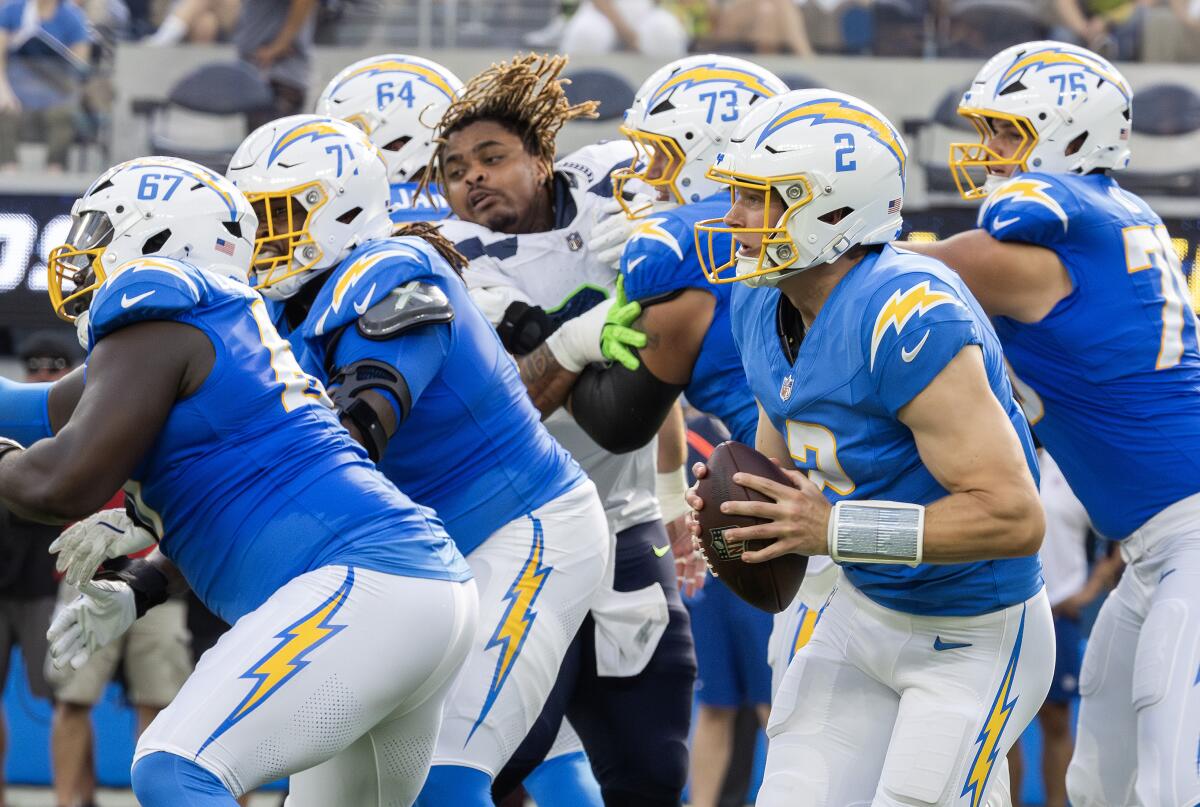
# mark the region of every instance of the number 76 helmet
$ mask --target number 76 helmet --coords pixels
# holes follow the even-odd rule
[[[894,240],[901,230],[907,146],[890,121],[870,105],[854,97],[824,89],[792,91],[758,104],[737,128],[727,149],[717,156],[708,178],[730,187],[732,203],[747,195],[759,200],[775,199],[776,205],[762,204],[762,220],[734,227],[725,218],[700,221],[695,226],[698,258],[710,282],[748,281],[750,285],[774,285],[791,274],[835,260],[856,245],[885,243]],[[756,251],[739,245],[738,235],[761,235],[761,244]],[[717,235],[733,235],[727,254],[716,255]],[[771,209],[783,211],[778,217],[771,217]]]

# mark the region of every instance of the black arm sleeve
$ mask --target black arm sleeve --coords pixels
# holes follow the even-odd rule
[[[400,424],[406,419],[412,407],[412,399],[408,385],[400,372],[389,364],[374,360],[360,360],[335,371],[330,381],[331,397],[339,416],[349,418],[355,425],[366,441],[364,447],[373,462],[379,462],[390,438],[372,405],[360,397],[362,392],[369,389],[382,390],[390,394],[400,407]]]
[[[655,436],[684,386],[664,382],[652,374],[642,362],[635,372],[615,363],[606,367],[591,365],[580,375],[573,389],[569,405],[576,422],[605,450],[618,454],[633,451],[647,444]]]

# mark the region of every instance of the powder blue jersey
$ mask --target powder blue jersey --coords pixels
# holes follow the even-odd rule
[[[1031,325],[997,317],[995,327],[1016,376],[1017,393],[1038,437],[1052,454],[1098,530],[1110,538],[1123,539],[1163,508],[1200,491],[1200,353],[1197,346],[1197,326],[1180,266],[1163,222],[1141,199],[1121,189],[1111,176],[1025,173],[994,190],[980,212],[979,225],[1000,240],[1035,244],[1055,251],[1069,274],[1074,288],[1042,321]]]
[[[776,322],[782,295],[777,289],[753,289],[738,283],[733,292],[733,330],[752,391],[787,442],[797,468],[804,469],[831,501],[876,499],[927,505],[949,494],[922,463],[911,431],[897,419],[897,412],[922,391],[967,344],[981,347],[991,388],[1005,410],[1023,446],[1030,469],[1037,476],[1036,456],[1025,419],[1012,397],[998,339],[961,279],[938,261],[889,246],[862,259],[834,288],[801,344],[795,363],[787,359]],[[967,616],[990,612],[1025,601],[1042,587],[1037,556],[969,563],[919,565],[847,564],[843,567],[850,581],[872,599],[889,608],[914,614]]]
[[[149,320],[172,320],[197,328],[211,340],[216,363],[197,392],[176,402],[151,449],[137,466],[127,488],[142,519],[160,536],[160,547],[210,609],[230,623],[254,609],[292,578],[325,565],[344,564],[398,575],[459,581],[470,579],[469,569],[433,512],[412,502],[376,471],[364,451],[338,423],[321,384],[300,370],[287,344],[273,328],[262,298],[248,287],[177,261],[146,257],[109,280],[96,292],[89,314],[89,342],[92,346],[126,325]]]
[[[728,208],[728,193],[721,193],[697,202],[652,215],[639,221],[624,249],[620,263],[627,298],[647,304],[667,298],[685,289],[694,288],[712,295],[716,299],[711,323],[701,345],[685,394],[690,404],[722,421],[734,439],[752,446],[758,421],[757,405],[747,383],[731,330],[730,319],[730,284],[709,284],[699,265],[693,227],[698,220],[722,217]],[[731,237],[724,234],[717,239],[716,250],[728,250]]]
[[[400,224],[411,222],[421,222],[436,221],[448,218],[453,215],[448,203],[441,191],[440,186],[432,184],[426,193],[419,191],[419,183],[413,182],[391,184],[391,202],[390,215],[393,223]]]
[[[362,360],[379,360],[401,371],[411,396],[411,412],[391,439],[379,465],[384,474],[416,501],[436,510],[461,551],[468,553],[501,527],[560,496],[584,481],[583,471],[546,430],[496,332],[471,301],[463,281],[423,238],[404,237],[371,241],[350,254],[326,279],[304,323],[290,336],[307,371],[328,379],[336,370]],[[427,294],[430,286],[443,292],[454,313],[449,323],[422,325],[387,338],[367,338],[357,326],[360,314],[385,301],[401,301],[406,294]]]

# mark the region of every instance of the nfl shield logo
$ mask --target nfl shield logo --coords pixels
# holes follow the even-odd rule
[[[780,390],[780,396],[781,400],[786,401],[789,399],[792,393],[794,381],[793,376],[790,374],[783,379]]]
[[[583,242],[582,238],[578,232],[571,232],[566,238],[567,245],[572,252],[578,252],[583,246]]]

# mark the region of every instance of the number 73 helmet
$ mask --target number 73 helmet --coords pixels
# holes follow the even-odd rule
[[[728,146],[708,171],[708,177],[731,188],[731,204],[747,198],[762,204],[762,220],[734,225],[727,218],[700,221],[695,225],[698,258],[709,281],[716,283],[748,281],[750,285],[774,285],[790,274],[833,261],[856,245],[885,243],[894,240],[901,230],[907,147],[898,132],[880,112],[857,98],[826,89],[792,91],[759,103],[739,125]],[[733,235],[726,254],[718,256],[716,245],[723,235]],[[756,250],[738,241],[747,234],[762,242]]]
[[[1132,91],[1128,82],[1111,63],[1087,49],[1056,41],[1036,41],[1010,47],[986,62],[960,101],[957,113],[969,119],[979,133],[979,143],[952,143],[949,162],[960,193],[966,199],[982,198],[1007,177],[989,169],[1011,166],[1017,171],[1085,174],[1097,169],[1123,169],[1131,159],[1128,144],[1132,119]],[[1013,123],[1022,138],[1013,154],[1001,155],[989,145],[996,119]]]

